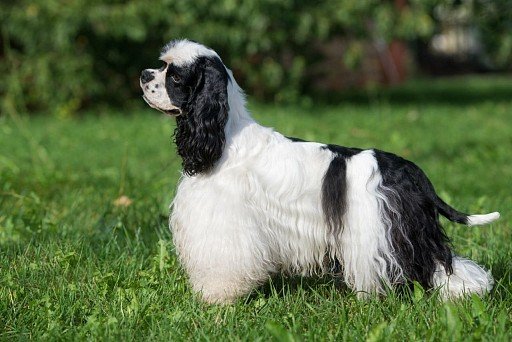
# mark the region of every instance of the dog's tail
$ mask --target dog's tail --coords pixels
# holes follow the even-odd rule
[[[460,212],[455,209],[446,203],[436,195],[433,200],[440,214],[441,214],[448,219],[453,222],[464,224],[470,226],[483,225],[488,224],[498,219],[500,216],[499,212],[494,212],[486,214],[478,215],[471,215]]]

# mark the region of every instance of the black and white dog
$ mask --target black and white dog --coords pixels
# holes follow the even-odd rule
[[[499,213],[468,215],[454,209],[440,199],[425,174],[413,163],[387,152],[343,147],[288,138],[255,122],[246,109],[244,94],[215,51],[198,43],[186,40],[175,40],[166,45],[161,53],[162,68],[143,70],[140,80],[146,102],[152,107],[176,117],[175,143],[183,162],[183,174],[173,203],[170,224],[176,249],[194,288],[206,302],[217,303],[229,302],[248,293],[278,272],[296,275],[329,274],[339,277],[359,295],[379,293],[417,281],[425,288],[437,289],[443,298],[454,298],[467,293],[485,294],[493,287],[493,277],[473,261],[454,255],[438,218],[439,213],[452,221],[470,226],[489,223],[499,218]]]

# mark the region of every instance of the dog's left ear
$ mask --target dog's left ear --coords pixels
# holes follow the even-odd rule
[[[224,130],[227,120],[229,107],[227,90],[228,76],[226,69],[218,57],[200,57],[196,63],[197,81],[190,95],[189,100],[184,109],[184,115],[177,117],[177,127],[175,136],[178,152],[183,160],[183,166],[185,174],[192,175],[209,171],[215,163],[221,157],[225,142],[225,134]]]

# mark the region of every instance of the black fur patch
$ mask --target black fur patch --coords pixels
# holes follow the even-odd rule
[[[339,155],[344,156],[347,158],[349,158],[355,155],[360,153],[364,149],[351,147],[347,147],[331,144],[329,144],[325,146],[324,145],[323,149],[327,149],[331,151],[333,153]]]
[[[447,204],[440,198],[436,195],[434,199],[435,202],[440,214],[444,216],[450,220],[450,221],[459,223],[464,224],[468,224],[468,214],[460,212],[456,210]]]
[[[292,141],[293,142],[306,142],[308,141],[299,138],[293,137],[285,137],[288,139]]]
[[[327,149],[335,154],[323,178],[321,194],[322,194],[322,206],[325,220],[331,232],[336,233],[342,229],[343,225],[343,217],[347,209],[346,196],[347,187],[346,180],[346,160],[352,156],[362,151],[361,149],[344,147],[335,145],[327,145],[322,148]]]
[[[224,149],[225,139],[224,127],[227,121],[229,108],[227,91],[228,73],[218,57],[199,57],[192,65],[181,67],[169,65],[166,78],[166,88],[172,103],[183,110],[183,114],[176,118],[177,126],[174,137],[178,152],[182,159],[183,168],[185,173],[190,176],[210,171],[220,158]]]
[[[392,244],[398,261],[404,272],[405,277],[410,281],[418,281],[424,288],[431,288],[433,275],[436,268],[436,261],[441,263],[448,274],[452,274],[452,253],[449,246],[449,241],[439,221],[436,199],[438,199],[433,186],[421,169],[413,163],[391,153],[375,150],[375,154],[383,181],[384,188],[392,189],[385,194],[394,210],[383,208],[392,222],[391,235]]]

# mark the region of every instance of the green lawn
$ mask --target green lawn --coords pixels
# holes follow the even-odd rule
[[[512,340],[512,252],[510,219],[512,199],[512,81],[501,78],[470,78],[438,82],[424,81],[389,91],[382,95],[370,94],[370,101],[347,101],[337,105],[278,106],[251,104],[254,115],[262,124],[274,127],[286,135],[350,146],[375,147],[397,153],[415,162],[425,170],[443,198],[458,209],[472,213],[501,211],[501,220],[489,226],[469,228],[443,221],[458,253],[472,258],[491,269],[497,281],[494,293],[482,299],[476,297],[449,303],[438,302],[417,288],[411,298],[372,298],[360,301],[352,293],[341,290],[329,279],[274,279],[272,284],[230,306],[207,306],[195,298],[175,257],[167,222],[168,211],[181,165],[170,139],[174,121],[148,108],[126,113],[100,112],[74,119],[59,119],[51,117],[0,117],[0,339],[44,339],[175,340],[193,339],[232,340],[350,340],[481,340]],[[125,207],[113,202],[123,194],[133,202]]]

